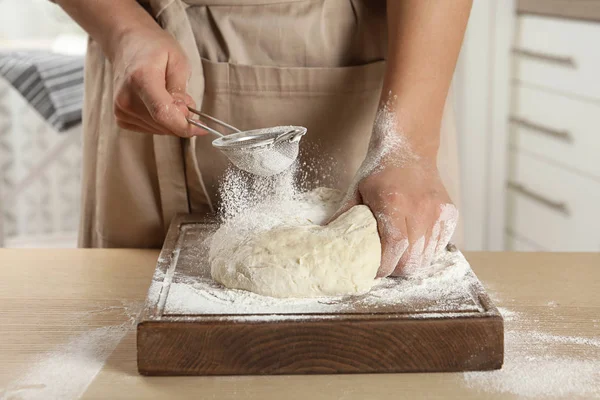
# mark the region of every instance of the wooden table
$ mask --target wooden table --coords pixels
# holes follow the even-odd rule
[[[127,327],[122,337],[113,345],[107,344],[109,356],[82,388],[84,399],[157,399],[176,398],[213,399],[346,399],[455,398],[460,399],[499,398],[516,398],[515,394],[500,388],[498,392],[484,391],[461,373],[284,376],[210,377],[142,377],[137,374],[134,331],[131,316],[141,307],[158,257],[158,251],[144,250],[0,250],[0,267],[4,276],[0,281],[0,399],[28,398],[28,393],[47,389],[42,386],[20,388],[15,383],[39,363],[40,356],[93,329],[122,324]],[[520,314],[521,318],[511,326],[511,317],[507,318],[507,329],[540,331],[547,334],[576,336],[584,340],[600,342],[600,254],[530,253],[471,253],[466,256],[498,306]],[[600,360],[600,346],[590,345],[584,351],[575,344],[566,343],[561,353],[575,359]]]

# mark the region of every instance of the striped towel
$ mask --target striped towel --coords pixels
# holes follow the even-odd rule
[[[82,118],[84,62],[84,56],[73,56],[41,51],[12,51],[8,52],[0,52],[0,73],[31,105],[46,120],[58,131],[64,131],[71,127],[80,123]]]

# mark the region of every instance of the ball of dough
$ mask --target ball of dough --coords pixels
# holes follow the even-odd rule
[[[214,279],[229,288],[244,289],[263,295],[275,297],[314,297],[359,294],[368,291],[374,284],[381,257],[381,246],[375,218],[367,206],[357,205],[326,226],[312,224],[296,226],[278,226],[249,237],[228,251],[218,251],[210,254],[211,272]]]

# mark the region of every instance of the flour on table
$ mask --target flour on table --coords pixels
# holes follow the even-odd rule
[[[468,372],[463,374],[464,381],[468,387],[492,394],[507,393],[522,398],[600,398],[600,336],[595,337],[565,336],[545,332],[539,327],[534,315],[529,315],[504,308],[499,308],[505,323],[505,355],[502,369],[494,371]],[[568,348],[569,352],[564,351]]]
[[[67,342],[56,347],[50,351],[37,356],[26,371],[14,381],[8,384],[4,391],[0,387],[0,399],[40,400],[57,399],[78,399],[83,396],[89,386],[104,366],[110,356],[128,332],[134,328],[135,318],[141,307],[141,303],[121,301],[122,306],[111,306],[89,311],[84,311],[65,316],[65,324],[71,327],[81,323],[81,320],[89,317],[93,314],[99,314],[121,311],[129,321],[116,325],[107,325],[92,329],[73,335]]]

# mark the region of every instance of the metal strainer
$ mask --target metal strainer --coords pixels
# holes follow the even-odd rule
[[[299,151],[299,142],[301,138],[307,131],[306,127],[296,126],[280,126],[246,131],[242,131],[226,123],[192,108],[188,107],[191,112],[235,132],[228,135],[224,135],[196,119],[187,118],[187,122],[206,130],[219,138],[212,142],[212,146],[222,151],[235,166],[254,175],[265,176],[271,176],[282,172],[291,166],[297,158]]]

